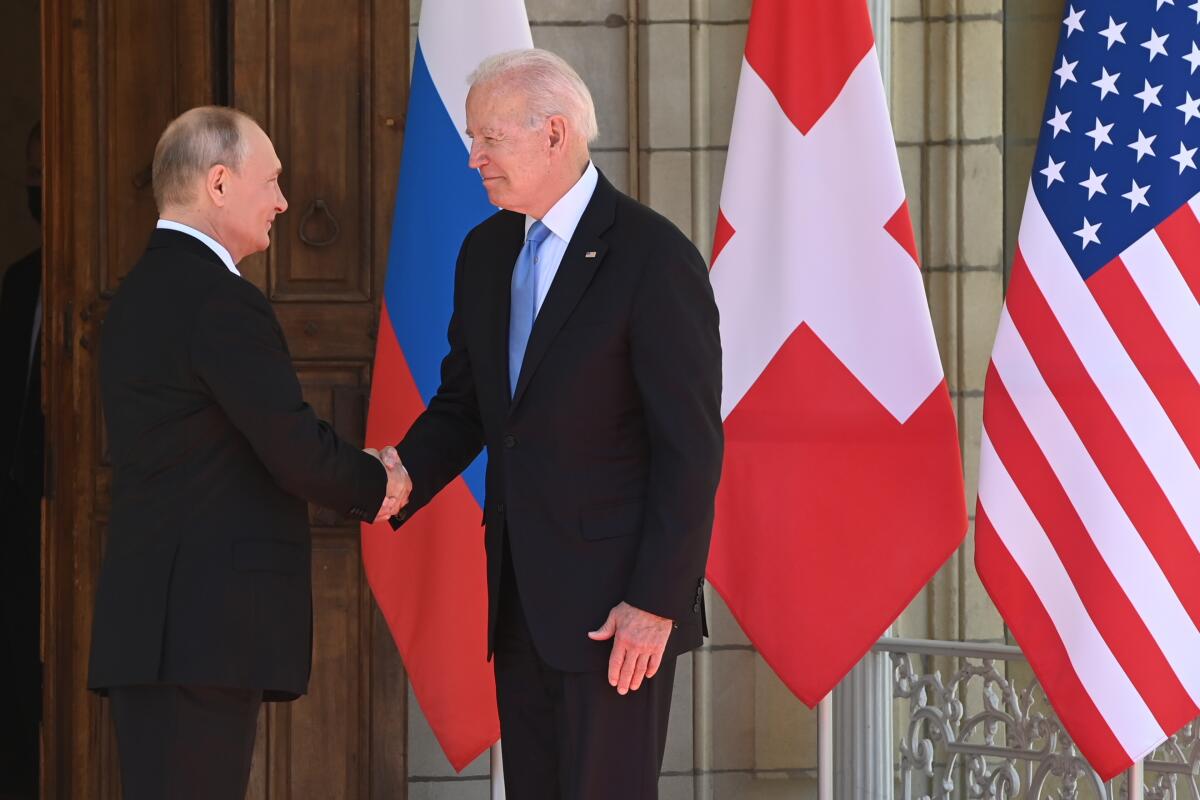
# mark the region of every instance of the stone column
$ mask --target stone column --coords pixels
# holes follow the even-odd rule
[[[871,17],[876,43],[876,48],[881,69],[885,88],[885,96],[890,98],[891,80],[891,24],[892,4],[891,0],[868,0],[868,6]]]
[[[859,662],[834,691],[833,708],[834,728],[833,733],[834,797],[860,800],[893,800],[892,694],[890,657],[886,654],[870,652]],[[891,0],[868,0],[886,97],[891,97]]]
[[[834,690],[833,710],[834,722],[834,797],[860,800],[893,800],[893,763],[891,669],[889,655],[870,652]]]

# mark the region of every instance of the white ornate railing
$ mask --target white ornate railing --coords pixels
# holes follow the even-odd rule
[[[873,649],[889,655],[892,665],[892,696],[900,737],[897,747],[897,790],[902,800],[1121,800],[1129,796],[1125,775],[1105,784],[1084,760],[1054,714],[1018,647],[1003,645],[884,638]],[[1148,800],[1200,800],[1200,718],[1186,726],[1144,761],[1144,797]]]

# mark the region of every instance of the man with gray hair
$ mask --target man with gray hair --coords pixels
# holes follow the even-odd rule
[[[288,207],[278,182],[282,167],[266,134],[246,115],[229,108],[203,107],[186,112],[169,125],[156,147],[152,178],[160,217],[145,254],[120,285],[103,325],[100,360],[100,384],[113,473],[111,519],[95,605],[88,687],[109,695],[116,726],[124,796],[128,800],[235,800],[245,795],[260,703],[295,699],[306,691],[311,665],[311,543],[306,500],[366,521],[386,518],[403,505],[410,486],[403,470],[383,467],[377,454],[350,447],[304,401],[281,328],[266,297],[237,271],[242,258],[268,248],[273,219]]]
[[[466,103],[470,160],[498,212],[472,230],[462,243],[456,271],[454,307],[439,390],[399,444],[383,453],[385,463],[398,458],[413,476],[412,499],[392,523],[399,527],[488,447],[485,518],[490,612],[488,654],[494,658],[507,796],[512,800],[655,798],[665,743],[676,656],[699,646],[704,627],[703,583],[723,446],[720,412],[721,360],[717,313],[704,259],[671,222],[616,190],[590,161],[589,143],[598,133],[593,102],[585,84],[564,60],[541,49],[500,53],[477,68]]]

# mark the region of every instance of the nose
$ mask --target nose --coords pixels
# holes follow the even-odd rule
[[[276,207],[277,213],[282,213],[287,210],[288,204],[281,187],[277,187],[277,198]]]
[[[468,164],[469,168],[474,169],[480,169],[487,161],[486,157],[483,151],[483,146],[477,140],[473,140],[470,148]]]

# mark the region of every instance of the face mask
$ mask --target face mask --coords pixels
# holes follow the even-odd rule
[[[27,191],[29,210],[34,219],[40,224],[42,219],[42,186],[28,186]]]

